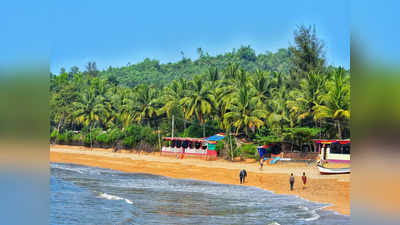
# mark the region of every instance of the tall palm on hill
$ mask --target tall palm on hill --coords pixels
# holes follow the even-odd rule
[[[209,86],[204,80],[203,77],[196,76],[189,82],[189,90],[186,97],[181,99],[180,104],[184,107],[186,112],[185,116],[187,120],[194,115],[196,116],[200,123],[203,128],[203,136],[205,136],[204,124],[206,119],[209,114],[211,114],[212,110],[215,106],[215,96],[213,95]]]
[[[261,109],[257,108],[254,104],[251,104],[250,99],[249,93],[247,88],[243,87],[239,91],[235,97],[231,100],[231,104],[229,108],[229,112],[225,113],[224,118],[224,122],[226,127],[231,127],[230,125],[236,128],[236,136],[242,128],[244,131],[247,138],[249,133],[249,128],[252,129],[259,128],[264,124],[263,119],[267,117],[268,113],[265,109]]]
[[[330,79],[327,83],[327,88],[329,91],[325,94],[319,96],[320,104],[314,105],[313,110],[315,111],[314,118],[315,120],[322,119],[331,119],[335,121],[335,125],[337,129],[337,138],[342,138],[342,123],[350,119],[350,79],[345,72],[344,68],[339,68],[334,71]]]

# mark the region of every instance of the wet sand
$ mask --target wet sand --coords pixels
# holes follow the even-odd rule
[[[318,170],[315,165],[308,165],[304,163],[281,162],[275,165],[270,165],[264,164],[264,169],[260,171],[256,162],[232,162],[220,159],[213,161],[206,161],[201,159],[193,158],[176,159],[175,157],[169,157],[161,156],[157,153],[148,154],[146,153],[131,153],[127,151],[123,151],[118,153],[113,153],[111,149],[95,149],[91,150],[85,147],[58,145],[52,145],[50,148],[50,162],[78,164],[112,169],[127,172],[147,173],[175,178],[194,179],[229,184],[239,184],[239,178],[238,174],[241,169],[246,169],[248,174],[245,185],[254,186],[280,194],[293,194],[311,201],[332,204],[324,210],[333,210],[342,214],[350,215],[350,174],[336,175],[320,175]],[[289,183],[290,172],[295,174],[295,181],[294,190],[290,192]],[[305,172],[308,178],[307,183],[307,187],[303,189],[301,179],[302,172]]]

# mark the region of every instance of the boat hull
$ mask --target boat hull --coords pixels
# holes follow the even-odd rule
[[[326,174],[324,175],[331,174],[346,174],[350,173],[350,168],[328,168],[318,165],[318,168],[320,172],[320,174]]]

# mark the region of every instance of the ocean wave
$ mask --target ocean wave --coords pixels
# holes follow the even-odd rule
[[[315,212],[313,212],[312,215],[313,216],[309,218],[305,218],[304,221],[312,221],[316,220],[320,218],[320,215]]]
[[[308,209],[310,208],[303,206],[299,206],[299,208],[308,212],[309,214],[310,212],[312,216],[308,218],[302,219],[305,221],[312,221],[317,220],[321,217],[320,216],[316,211],[326,207],[327,206],[325,206],[311,210]]]
[[[87,174],[96,175],[100,175],[100,173],[102,169],[90,167],[73,166],[69,165],[57,164],[51,164],[51,168],[52,168],[69,171],[74,172],[76,172],[80,174]]]
[[[122,200],[129,204],[133,204],[133,202],[128,199],[113,195],[112,195],[105,193],[101,193],[98,197],[110,200]]]
[[[84,173],[84,170],[80,168],[69,167],[61,165],[53,164],[55,165],[51,165],[51,168],[59,169],[64,170],[75,172],[82,174]]]

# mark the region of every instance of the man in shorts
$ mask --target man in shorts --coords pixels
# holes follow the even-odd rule
[[[289,180],[290,182],[290,189],[292,192],[293,188],[295,179],[294,178],[294,177],[292,172]]]

